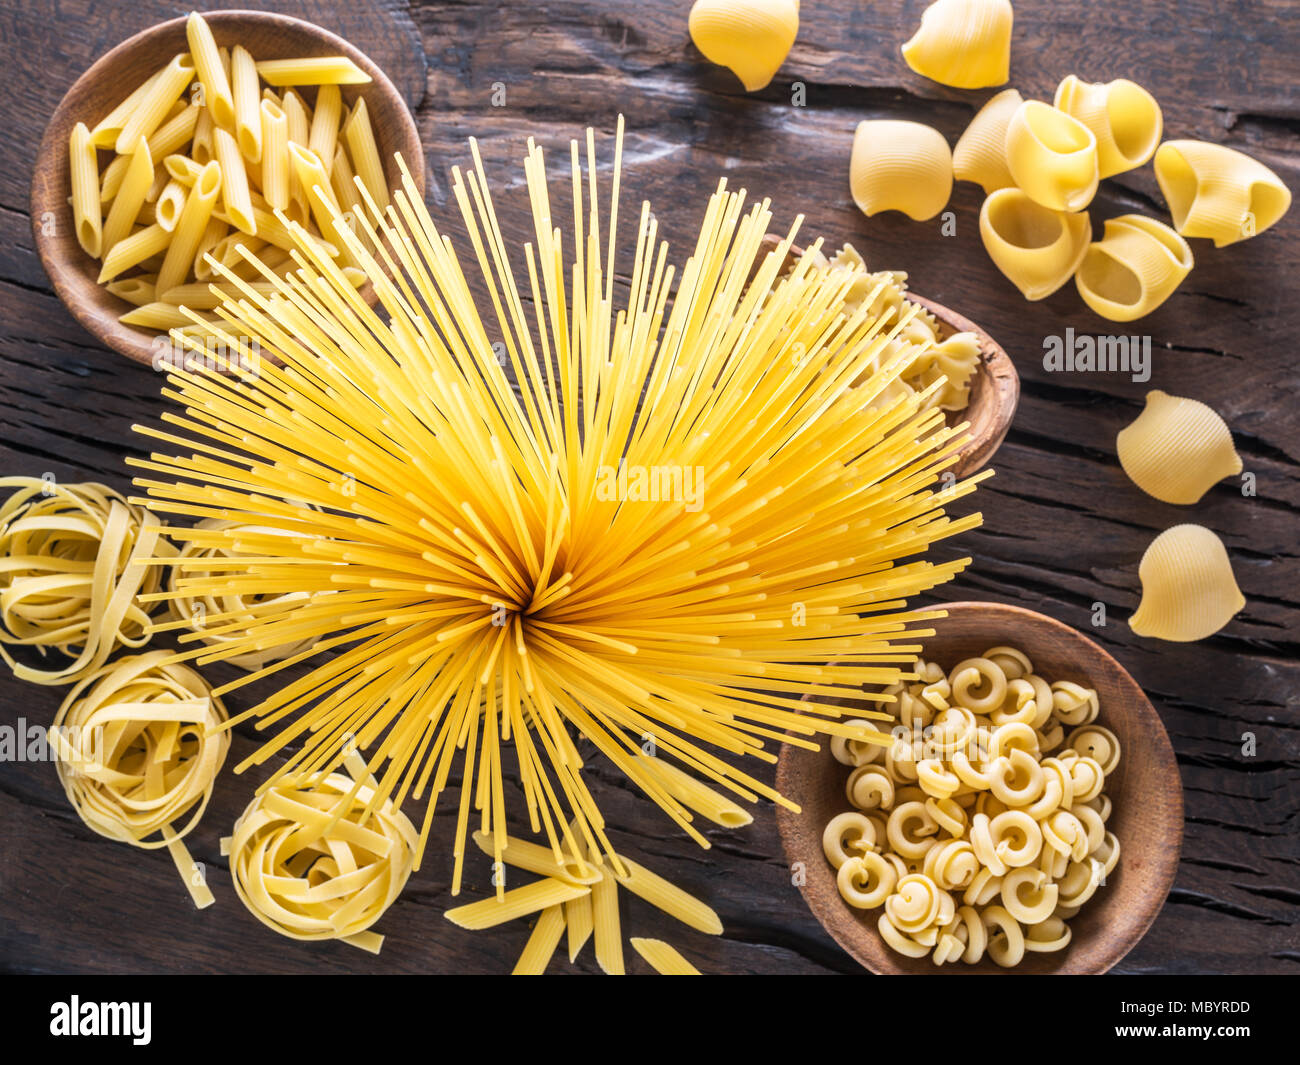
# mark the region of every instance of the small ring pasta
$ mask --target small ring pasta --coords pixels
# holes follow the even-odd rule
[[[882,744],[851,738],[840,734],[831,738],[829,745],[832,756],[842,764],[854,767],[860,767],[876,761],[883,755]],[[862,726],[866,728],[875,728],[875,723],[860,719],[851,719],[844,723],[850,726]]]
[[[1003,878],[1000,896],[1007,912],[1023,925],[1031,926],[1040,923],[1052,915],[1058,902],[1059,890],[1039,868],[1027,867],[1014,870]]]
[[[882,938],[892,949],[907,957],[914,958],[923,958],[929,953],[929,947],[910,938],[897,929],[891,922],[887,912],[882,912],[877,921],[877,928]]]
[[[1077,726],[1089,723],[1096,718],[1098,711],[1097,693],[1076,683],[1068,681],[1058,681],[1051,686],[1055,716],[1063,725]]]

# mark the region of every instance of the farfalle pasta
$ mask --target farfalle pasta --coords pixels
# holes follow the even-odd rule
[[[1060,289],[1075,273],[1087,252],[1091,235],[1090,221],[1087,212],[1068,213],[1043,207],[1018,188],[1003,188],[986,197],[980,213],[980,233],[985,248],[997,268],[1031,301],[1043,299]]]
[[[978,183],[988,195],[1000,189],[1013,187],[1015,183],[1007,163],[1006,146],[1006,133],[1012,117],[1025,101],[1018,90],[1010,88],[995,95],[978,111],[952,150],[953,170],[955,179]]]
[[[1139,635],[1175,642],[1190,642],[1205,638],[1219,631],[1245,606],[1245,600],[1238,588],[1224,544],[1214,532],[1197,524],[1183,524],[1164,530],[1148,547],[1138,566],[1142,593],[1138,609],[1129,620],[1130,629]]]
[[[1119,840],[1105,827],[1112,808],[1104,784],[1121,763],[1120,741],[1096,720],[1100,709],[1095,690],[1068,679],[1050,682],[1036,673],[1031,659],[1016,647],[995,646],[944,671],[936,662],[917,661],[914,680],[885,690],[900,709],[893,742],[879,760],[863,761],[861,753],[842,744],[832,749],[837,761],[853,767],[845,789],[851,808],[829,821],[822,845],[844,901],[856,910],[875,911],[876,930],[892,949],[910,958],[930,957],[936,965],[990,959],[1002,967],[1014,967],[1029,954],[1065,950],[1071,938],[1067,922],[1102,888],[1121,858]]]
[[[936,216],[947,203],[951,194],[953,176],[951,151],[943,135],[930,126],[910,121],[878,119],[861,121],[856,128],[850,163],[850,189],[855,202],[867,217],[886,210],[896,210],[919,222]]]
[[[1119,461],[1126,474],[1144,492],[1164,502],[1176,504],[1197,503],[1211,487],[1223,478],[1240,474],[1243,466],[1226,423],[1212,408],[1196,400],[1153,390],[1147,394],[1143,412],[1117,435],[1116,444]]]
[[[1061,82],[1055,94],[1054,106],[1076,118],[1095,135],[1097,146],[1099,177],[1104,178],[1134,169],[1150,159],[1159,145],[1163,127],[1162,113],[1156,100],[1141,86],[1127,79],[1117,79],[1107,83],[1088,83],[1071,74]]]
[[[1102,240],[1090,244],[1075,276],[1077,290],[1094,313],[1113,321],[1126,322],[1140,318],[1156,309],[1177,289],[1194,265],[1192,253],[1185,240],[1166,225],[1152,218],[1132,214],[1106,220]]]
[[[1008,168],[1017,186],[1034,201],[1051,210],[1073,212],[1081,210],[1091,202],[1099,183],[1097,141],[1091,130],[1072,116],[1040,101],[1030,100],[1023,103],[1009,119],[1006,136],[1006,152]]]
[[[903,57],[913,71],[938,83],[958,88],[973,89],[1005,84],[1009,77],[1013,9],[1010,0],[937,0],[924,10],[919,29],[901,48]]]
[[[1184,236],[1210,238],[1219,248],[1255,236],[1275,224],[1289,209],[1293,195],[1273,170],[1247,155],[1225,146],[1194,140],[1176,140],[1164,142],[1155,153],[1154,165],[1157,181],[1169,207],[1176,231]]]

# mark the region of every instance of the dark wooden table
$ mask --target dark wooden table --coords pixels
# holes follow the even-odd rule
[[[978,237],[979,188],[955,187],[956,235],[892,215],[866,220],[848,198],[847,165],[855,123],[873,115],[927,121],[954,142],[987,93],[950,90],[912,75],[898,54],[925,0],[820,0],[806,5],[798,44],[770,88],[748,97],[729,73],[705,62],[686,37],[687,0],[523,3],[317,0],[264,4],[317,22],[348,37],[390,72],[417,115],[430,169],[428,200],[450,230],[449,173],[475,135],[498,186],[515,188],[499,205],[508,236],[526,233],[521,163],[527,134],[558,153],[589,124],[610,132],[620,111],[628,120],[624,189],[651,200],[680,260],[718,176],[772,200],[779,220],[806,213],[809,233],[855,242],[873,266],[908,270],[914,288],[979,321],[1013,354],[1023,381],[1019,415],[994,463],[998,475],[976,495],[986,524],[939,554],[971,553],[975,565],[940,595],[1025,604],[1087,631],[1117,656],[1151,695],[1174,741],[1186,793],[1187,833],[1177,884],[1153,929],[1119,967],[1127,972],[1300,972],[1300,675],[1295,628],[1300,618],[1300,357],[1296,286],[1300,209],[1263,236],[1223,250],[1195,241],[1196,270],[1161,310],[1128,330],[1152,336],[1155,368],[1147,385],[1118,374],[1044,372],[1044,336],[1116,329],[1090,314],[1071,285],[1043,303],[1027,305],[986,259]],[[0,764],[0,969],[22,972],[508,972],[528,933],[521,922],[492,934],[462,932],[441,917],[449,903],[449,864],[433,856],[378,926],[390,936],[378,958],[339,944],[301,944],[273,936],[239,905],[217,848],[258,779],[225,773],[191,845],[218,897],[214,908],[195,912],[165,852],[140,852],[91,834],[68,807],[50,763]],[[34,151],[58,98],[92,60],[128,35],[190,7],[156,1],[0,0],[0,53],[9,89],[0,192],[0,471],[128,485],[122,456],[143,451],[129,426],[162,410],[157,375],[93,344],[56,299],[34,251],[27,206]],[[1017,4],[1011,81],[1028,97],[1048,98],[1063,75],[1141,80],[1162,102],[1168,135],[1222,142],[1256,155],[1300,190],[1300,107],[1296,94],[1300,9],[1285,0],[1023,0]],[[701,851],[595,759],[589,768],[616,845],[711,901],[727,928],[719,940],[674,925],[634,899],[623,915],[631,934],[666,935],[710,972],[858,972],[815,922],[790,883],[769,805],[745,831],[712,833],[713,850]],[[1115,460],[1114,437],[1153,387],[1210,401],[1226,418],[1259,492],[1252,499],[1225,481],[1193,509],[1160,504],[1130,485]],[[1157,531],[1190,519],[1219,531],[1249,605],[1221,634],[1191,646],[1138,640],[1124,623],[1137,601],[1137,559]],[[1133,211],[1163,215],[1151,167],[1102,183],[1092,220]],[[25,685],[0,675],[0,720],[48,724],[64,692]],[[462,901],[487,891],[487,859],[474,863]],[[445,853],[453,819],[440,817],[429,854]],[[254,733],[239,729],[229,765],[254,748]],[[1094,603],[1106,604],[1108,625],[1091,627]],[[589,947],[575,968],[596,970]]]

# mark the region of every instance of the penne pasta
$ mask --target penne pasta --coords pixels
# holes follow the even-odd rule
[[[184,281],[190,272],[199,243],[203,238],[221,189],[223,178],[219,163],[209,162],[190,192],[174,231],[159,273],[157,284],[159,290],[164,292]]]
[[[565,863],[558,862],[550,848],[514,837],[507,837],[506,846],[500,859],[510,865],[548,877],[558,878],[574,884],[589,885],[600,879],[602,874],[599,867],[589,862],[582,862],[567,854]],[[487,856],[494,856],[493,835],[476,831],[472,836],[474,842]]]
[[[100,256],[103,243],[103,224],[99,191],[100,185],[96,150],[89,130],[83,122],[74,126],[69,145],[69,156],[74,224],[78,242],[86,253],[96,258]],[[153,172],[149,165],[145,185]]]
[[[205,259],[228,233],[230,228],[228,223],[216,217],[211,217],[206,227],[195,252],[194,271],[196,279],[200,281],[210,280],[214,276],[214,272]]]
[[[677,951],[674,947],[662,940],[637,937],[631,937],[629,941],[638,954],[658,973],[664,975],[703,975]]]
[[[190,156],[202,167],[214,159],[212,133],[214,126],[211,110],[202,108],[196,122]]]
[[[172,178],[158,198],[155,209],[156,222],[169,232],[174,231],[181,214],[187,194],[186,187]]]
[[[290,174],[291,166],[288,154],[287,117],[277,102],[271,99],[263,99],[260,104],[260,112],[262,127],[262,192],[271,210],[284,210],[290,202]]]
[[[135,151],[131,152],[130,159],[122,178],[122,185],[108,210],[108,218],[104,222],[104,241],[100,245],[101,254],[108,254],[116,243],[129,234],[143,206],[153,179],[153,158],[149,153],[149,142],[142,136],[135,143]]]
[[[300,184],[306,193],[312,217],[320,233],[338,249],[339,256],[347,266],[351,264],[335,213],[339,209],[328,179],[319,160],[312,151],[297,144],[290,144],[289,154]]]
[[[564,905],[567,936],[567,946],[569,961],[573,962],[583,946],[591,935],[594,927],[591,900],[591,896],[588,894],[568,901]]]
[[[728,796],[714,789],[672,764],[653,756],[639,756],[638,760],[652,775],[668,794],[693,811],[724,827],[735,828],[752,823],[752,815]]]
[[[157,79],[161,71],[157,71],[139,86],[95,126],[91,133],[91,138],[96,147],[112,149],[116,146],[118,139],[127,119],[135,110]]]
[[[144,264],[167,248],[172,235],[156,223],[118,240],[104,257],[97,281],[101,283],[112,279],[131,267]]]
[[[307,145],[321,162],[326,174],[329,174],[335,152],[341,118],[342,101],[338,85],[328,84],[320,87],[311,121]]]
[[[163,160],[163,164],[171,178],[186,188],[191,187],[202,172],[204,166],[192,158],[176,154],[170,154]]]
[[[376,206],[382,211],[389,205],[389,189],[364,98],[358,98],[343,128],[343,135],[355,175],[359,177]]]
[[[262,156],[262,122],[260,108],[261,101],[258,75],[254,61],[250,53],[240,45],[236,45],[231,52],[231,87],[235,117],[236,138],[241,153],[245,160],[251,163],[258,163]]]
[[[557,904],[543,910],[511,975],[543,975],[557,947],[565,928],[565,924],[562,905]]]
[[[193,137],[199,118],[199,108],[188,107],[154,131],[147,141],[152,159],[162,159],[184,146]],[[117,195],[129,164],[129,156],[119,155],[105,169],[101,184],[100,198],[102,202],[108,202]]]
[[[125,301],[138,306],[154,302],[156,298],[156,291],[155,278],[145,275],[139,275],[129,278],[108,282],[104,287],[111,294]]]
[[[166,302],[157,301],[142,305],[118,317],[119,321],[127,325],[162,332],[195,324],[192,319],[176,305]]]
[[[590,892],[589,887],[570,884],[553,878],[547,878],[522,887],[505,892],[502,898],[494,896],[447,910],[444,916],[459,927],[471,930],[486,929],[568,901]]]
[[[618,901],[618,884],[608,872],[590,888],[595,952],[597,961],[604,973],[608,975],[624,975],[625,971]]]
[[[268,84],[278,87],[286,86],[360,84],[368,83],[373,79],[343,55],[260,61],[256,64],[258,73]]]
[[[722,933],[722,924],[716,912],[700,900],[653,872],[620,854],[619,859],[629,871],[623,877],[611,871],[610,875],[621,885],[662,911],[690,926],[708,934],[717,935]]]
[[[224,129],[219,127],[214,130],[214,144],[216,161],[221,171],[221,197],[224,214],[237,228],[250,235],[257,235],[257,229],[244,162],[235,138]]]
[[[343,212],[354,215],[362,209],[361,194],[355,182],[355,176],[343,147],[336,147],[330,174],[331,189]]]
[[[225,300],[242,298],[245,294],[241,290],[230,284],[214,284],[202,282],[194,282],[180,285],[158,295],[158,301],[180,306],[185,306],[195,311],[214,310]],[[260,295],[271,296],[275,291],[274,283],[267,281],[254,281],[248,286]]]
[[[146,203],[155,204],[161,196],[171,179],[164,166],[160,165],[154,168],[145,197]]]
[[[216,125],[231,129],[235,129],[236,119],[232,93],[225,67],[209,26],[199,13],[193,11],[187,20],[186,31],[194,68],[201,83],[205,108],[210,111]]]
[[[195,71],[194,62],[188,54],[181,54],[174,57],[155,79],[127,117],[116,141],[115,149],[120,155],[131,152],[140,136],[149,137],[168,120],[173,105],[177,103],[194,76]]]

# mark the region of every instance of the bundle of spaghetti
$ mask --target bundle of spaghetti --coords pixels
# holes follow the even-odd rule
[[[223,374],[209,364],[170,372],[165,394],[186,408],[141,431],[181,452],[128,461],[156,475],[136,478],[160,512],[270,526],[275,533],[217,531],[245,556],[230,572],[200,576],[208,561],[179,558],[173,589],[156,597],[306,594],[307,600],[270,599],[220,647],[184,652],[208,661],[312,639],[312,647],[223,687],[225,692],[326,652],[337,652],[238,717],[280,730],[237,769],[286,754],[269,783],[337,768],[352,735],[378,779],[370,807],[427,797],[418,864],[438,797],[459,770],[452,890],[458,892],[472,809],[499,856],[506,844],[505,761],[512,746],[530,825],[554,853],[609,846],[575,740],[585,738],[705,847],[692,815],[636,758],[647,734],[662,757],[740,797],[791,803],[733,760],[775,761],[772,740],[816,749],[818,734],[889,742],[874,726],[842,723],[837,696],[899,681],[940,612],[907,609],[906,598],[950,579],[969,559],[932,564],[919,557],[932,542],[978,525],[978,513],[951,520],[943,507],[973,490],[975,479],[938,485],[967,436],[916,395],[882,399],[901,363],[866,369],[915,312],[883,325],[867,300],[848,310],[853,271],[819,271],[809,255],[777,282],[799,222],[748,283],[772,211],[719,184],[707,207],[695,249],[678,279],[647,202],[640,213],[626,305],[614,308],[622,129],[620,120],[607,215],[599,207],[593,132],[587,131],[588,188],[573,141],[573,263],[553,219],[542,150],[530,141],[524,166],[536,230],[519,263],[499,225],[476,141],[472,171],[453,170],[452,187],[493,312],[480,318],[463,264],[407,178],[383,212],[358,188],[366,210],[339,234],[373,287],[379,307],[368,305],[312,241],[300,240],[297,269],[267,296],[221,270],[243,296],[218,308],[223,337],[253,339],[267,355],[257,375]]]
[[[338,939],[377,954],[385,937],[369,929],[397,898],[412,870],[416,833],[409,819],[386,800],[375,806],[375,782],[355,751],[346,757],[348,772],[284,782],[259,793],[236,822],[232,836],[221,840],[222,853],[228,855],[236,892],[255,918],[282,935],[299,940]]]
[[[209,906],[214,899],[183,841],[202,816],[230,744],[230,733],[221,728],[227,713],[201,676],[187,665],[168,661],[168,651],[157,650],[120,659],[86,676],[68,693],[48,733],[59,776],[71,804],[88,827],[101,835],[147,849],[167,847],[198,908]]]
[[[172,621],[154,626],[153,632],[175,629],[184,632],[178,639],[182,643],[200,641],[205,644],[219,646],[230,638],[227,632],[256,622],[259,608],[269,600],[284,597],[305,600],[303,593],[291,592],[271,595],[256,593],[248,597],[237,594],[222,594],[211,590],[202,594],[188,595],[183,590],[168,604]],[[233,530],[235,534],[275,532],[265,527],[207,518],[191,529],[174,529],[174,539],[182,543],[178,558],[211,560],[210,568],[191,572],[190,576],[209,577],[240,567],[241,554],[228,538],[204,535],[213,530]],[[306,639],[288,645],[240,653],[228,659],[232,664],[249,669],[258,669],[267,664],[306,649],[313,641]]]
[[[566,851],[558,862],[547,848],[508,836],[500,857],[494,863],[493,880],[499,891],[506,885],[508,866],[539,874],[544,878],[447,911],[444,916],[459,927],[481,931],[534,913],[539,915],[512,975],[543,975],[566,931],[569,962],[574,962],[588,939],[593,939],[596,960],[605,975],[622,975],[626,973],[618,889],[629,890],[664,913],[706,934],[720,935],[724,927],[716,912],[701,900],[624,855]],[[685,972],[693,969],[668,943],[633,939],[633,946],[658,972]],[[494,838],[481,831],[473,836],[476,845],[488,855],[494,854]],[[571,826],[576,836],[579,826]]]
[[[124,646],[139,648],[148,642],[149,609],[139,596],[158,590],[164,573],[141,560],[176,555],[173,548],[162,536],[160,522],[146,508],[130,504],[114,490],[97,483],[61,485],[52,480],[20,476],[0,478],[0,490],[16,489],[0,508],[0,653],[19,679],[50,685],[71,683],[100,668],[115,649]],[[39,669],[15,660],[5,646],[33,647],[43,656],[52,648],[73,659],[60,668]]]

